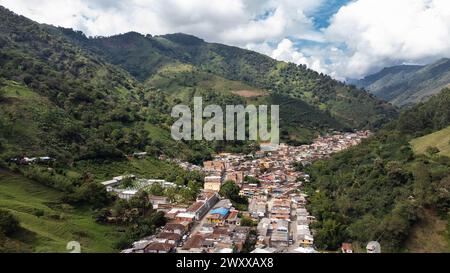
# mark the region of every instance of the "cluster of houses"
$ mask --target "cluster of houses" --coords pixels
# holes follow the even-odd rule
[[[164,197],[150,197],[154,208],[160,211],[164,211],[167,218],[168,222],[156,235],[141,239],[140,241],[135,242],[131,248],[121,251],[124,253],[225,253],[239,252],[243,247],[249,235],[250,227],[240,227],[239,212],[233,208],[231,201],[227,199],[220,199],[219,195],[215,192],[207,191],[203,191],[198,197],[195,203],[187,207],[179,206],[173,206],[169,209],[166,207],[167,201]]]
[[[258,223],[256,229],[256,248],[252,253],[299,252],[315,252],[313,233],[310,229],[310,224],[314,221],[314,217],[310,216],[306,208],[307,198],[301,191],[302,184],[309,182],[309,175],[297,170],[294,163],[309,164],[315,160],[322,159],[359,143],[372,134],[368,131],[351,133],[338,133],[317,138],[313,144],[296,147],[283,144],[279,145],[262,144],[260,151],[247,155],[223,153],[216,156],[210,161],[205,161],[202,167],[180,161],[174,161],[180,166],[189,171],[200,171],[205,174],[204,189],[192,205],[173,205],[164,197],[150,197],[154,208],[164,212],[170,222],[155,235],[134,243],[133,247],[123,252],[157,253],[166,252],[195,253],[229,253],[241,251],[250,233],[251,228],[241,226],[241,217],[249,217]],[[239,195],[249,198],[249,211],[239,211],[234,208],[230,200],[221,198],[219,194],[221,187],[227,181],[232,181],[240,187]],[[117,192],[121,198],[128,199],[130,195],[153,183],[160,183],[163,187],[176,186],[172,183],[160,180],[150,180],[142,181],[133,188],[122,189],[119,185],[122,177],[118,177],[104,183],[108,190]]]
[[[130,175],[126,175],[115,177],[113,179],[106,181],[100,183],[106,187],[107,191],[116,193],[118,197],[122,199],[129,200],[137,194],[140,190],[144,190],[150,187],[155,184],[159,184],[163,188],[176,187],[180,187],[174,183],[163,180],[155,179],[138,179],[135,175],[131,174]],[[123,186],[123,182],[128,179],[132,181],[131,185]]]
[[[242,249],[249,235],[250,229],[249,227],[240,226],[239,212],[233,208],[231,201],[227,199],[222,199],[211,209],[203,220],[197,223],[197,224],[192,231],[192,234],[181,248],[177,249],[177,252],[182,253],[227,253],[240,252]]]

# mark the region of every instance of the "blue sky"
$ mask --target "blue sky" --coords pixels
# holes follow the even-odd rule
[[[309,13],[306,14],[314,19],[314,24],[315,28],[319,29],[324,28],[329,26],[329,19],[343,6],[350,2],[352,0],[327,0],[329,1],[324,1],[318,8]]]
[[[450,55],[450,0],[188,0],[11,0],[0,0],[0,4],[19,14],[26,16],[38,22],[73,28],[82,31],[91,36],[106,36],[133,31],[155,35],[178,32],[192,34],[211,42],[217,42],[254,50],[280,60],[303,64],[317,71],[328,74],[337,79],[360,78],[380,70],[385,67],[407,63],[426,64]]]

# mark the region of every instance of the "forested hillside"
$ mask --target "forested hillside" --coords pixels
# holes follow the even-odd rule
[[[368,76],[361,80],[354,82],[357,86],[366,89],[378,97],[389,101],[398,106],[410,106],[419,102],[425,101],[432,96],[450,84],[450,59],[442,59],[434,63],[427,65],[405,65],[386,68],[376,74]]]
[[[345,127],[350,128],[378,128],[385,122],[395,115],[395,108],[374,98],[370,94],[336,81],[328,76],[320,74],[305,67],[274,60],[264,55],[239,48],[218,44],[207,43],[200,39],[193,36],[182,34],[173,34],[153,37],[149,35],[145,36],[137,33],[130,33],[109,37],[87,38],[81,33],[66,29],[58,29],[71,39],[91,51],[103,56],[112,63],[120,66],[141,81],[155,84],[152,80],[157,74],[166,71],[169,66],[174,77],[183,78],[183,74],[192,74],[185,71],[186,64],[194,67],[195,72],[190,86],[194,88],[201,83],[195,79],[195,75],[199,72],[213,75],[247,85],[253,88],[261,89],[269,93],[281,95],[302,100],[312,106],[316,113],[322,112],[332,117]],[[164,84],[158,85],[157,83],[154,87],[164,89],[168,87]]]
[[[447,222],[450,205],[450,158],[438,154],[435,147],[430,147],[425,154],[414,154],[409,141],[413,138],[440,130],[450,125],[450,89],[445,89],[438,95],[402,113],[399,119],[388,125],[373,137],[354,148],[336,155],[329,160],[316,162],[309,169],[312,176],[312,183],[307,186],[310,195],[310,209],[319,221],[314,225],[317,231],[316,242],[319,247],[326,249],[337,249],[342,242],[354,241],[363,247],[370,240],[380,241],[383,251],[392,251],[409,250],[402,248],[414,225],[421,222],[430,210],[435,212]],[[442,240],[449,240],[444,236]]]
[[[163,153],[172,156],[181,155],[188,159],[193,156],[192,149],[185,144],[172,141],[169,131],[171,119],[168,115],[170,110],[164,94],[153,89],[146,88],[127,72],[106,62],[101,58],[72,43],[56,31],[10,12],[4,8],[0,8],[2,20],[0,27],[0,89],[2,94],[0,114],[0,137],[2,141],[4,158],[21,154],[57,157],[61,161],[68,163],[82,159],[122,158],[127,153],[146,150],[156,155]],[[207,155],[210,151],[205,150],[202,154]]]

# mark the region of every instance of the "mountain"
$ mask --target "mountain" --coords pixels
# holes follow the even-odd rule
[[[49,155],[69,164],[78,160],[119,158],[134,151],[146,150],[155,155],[162,154],[198,162],[215,151],[224,149],[240,151],[244,143],[186,143],[173,141],[170,136],[170,127],[173,120],[170,116],[171,107],[180,102],[191,103],[193,96],[202,95],[207,102],[221,104],[274,104],[281,100],[284,104],[281,113],[282,141],[294,143],[308,143],[319,133],[331,130],[368,128],[376,129],[396,115],[394,108],[368,94],[301,66],[276,61],[266,56],[240,48],[208,43],[196,37],[184,34],[173,34],[153,37],[132,32],[117,36],[89,38],[80,32],[37,23],[1,7],[0,12],[3,20],[0,24],[0,70],[1,88],[4,98],[1,103],[0,134],[2,141],[2,159],[22,154],[35,155]]]
[[[318,247],[330,250],[337,250],[343,242],[352,241],[355,247],[362,248],[370,241],[379,241],[383,252],[418,251],[418,245],[426,246],[429,252],[449,251],[448,236],[444,231],[450,227],[449,215],[450,203],[450,158],[444,155],[449,143],[443,143],[446,128],[450,125],[450,89],[445,89],[425,102],[403,111],[398,119],[385,126],[371,138],[366,140],[360,145],[333,156],[328,160],[316,162],[306,170],[311,174],[311,183],[306,186],[310,197],[309,209],[318,221],[313,225],[316,231],[315,242]],[[439,225],[429,224],[430,221],[439,222]],[[442,154],[433,145],[440,146]],[[431,146],[423,148],[423,144]]]
[[[155,155],[163,153],[172,157],[179,155],[187,159],[201,157],[211,153],[207,148],[173,141],[170,135],[170,109],[162,94],[154,90],[147,88],[126,71],[117,66],[109,63],[100,56],[86,50],[69,40],[53,27],[39,24],[0,7],[0,13],[2,20],[0,24],[0,91],[2,95],[0,111],[0,136],[1,142],[0,153],[2,158],[16,157],[23,154],[32,156],[45,155],[57,158],[59,162],[70,164],[76,160],[122,158],[125,154],[145,150]]]
[[[212,77],[229,85],[229,81],[240,83],[242,87],[261,90],[268,94],[276,94],[305,102],[315,110],[308,116],[328,114],[345,128],[377,128],[387,120],[395,115],[395,108],[374,98],[370,95],[357,89],[334,80],[328,76],[320,74],[303,66],[277,61],[261,54],[235,47],[206,42],[193,36],[184,34],[174,34],[159,36],[142,35],[134,32],[108,37],[87,38],[82,33],[73,31],[69,29],[59,29],[62,33],[88,50],[101,55],[110,62],[123,68],[142,82],[166,90],[172,82],[155,81],[155,78],[177,78],[182,79],[180,89],[194,89],[203,83],[208,83]]]
[[[384,69],[378,73],[368,76],[361,80],[351,82],[360,88],[364,88],[378,97],[386,100],[400,107],[412,105],[427,99],[449,85],[450,83],[450,59],[442,59],[432,64],[423,66],[417,65],[406,65],[396,66]]]

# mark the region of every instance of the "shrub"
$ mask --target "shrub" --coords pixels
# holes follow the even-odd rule
[[[20,226],[18,219],[10,212],[6,210],[0,209],[0,233],[4,234],[5,235],[9,235],[14,233],[19,230]]]

